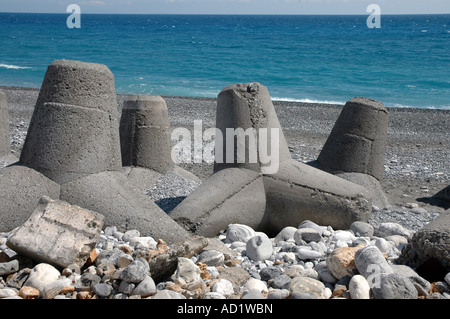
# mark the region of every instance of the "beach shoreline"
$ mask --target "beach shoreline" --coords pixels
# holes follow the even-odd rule
[[[382,184],[391,206],[403,207],[413,204],[423,207],[430,211],[439,213],[448,212],[445,208],[430,204],[427,199],[450,184],[450,169],[447,164],[450,153],[450,110],[407,108],[388,108],[389,114],[388,143],[385,159],[385,172]],[[304,163],[315,161],[344,105],[305,103],[301,102],[273,101],[275,108],[293,158]],[[167,103],[172,129],[178,127],[193,128],[194,121],[202,120],[203,129],[215,127],[216,106],[217,98],[170,96],[162,96]],[[39,90],[35,88],[13,87],[0,86],[0,90],[6,93],[8,101],[12,151],[18,156],[27,131]],[[212,174],[212,165],[187,163],[180,165],[204,180]],[[130,94],[117,94],[118,110],[120,115],[123,102]]]

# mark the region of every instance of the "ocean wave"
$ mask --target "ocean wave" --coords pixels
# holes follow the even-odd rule
[[[429,106],[418,107],[418,106],[405,105],[396,103],[392,104],[385,104],[386,107],[391,108],[417,108],[424,109],[443,110],[450,110],[450,105],[434,106],[429,105]]]
[[[273,97],[272,99],[273,101],[290,102],[310,103],[317,104],[334,104],[343,105],[347,102],[338,101],[322,100],[303,99],[287,98],[277,97]]]
[[[24,67],[15,65],[1,64],[0,63],[0,68],[11,69],[30,69],[30,67]]]

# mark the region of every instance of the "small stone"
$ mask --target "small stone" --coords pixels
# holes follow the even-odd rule
[[[271,240],[267,236],[263,235],[259,235],[251,238],[247,241],[246,248],[246,253],[249,258],[255,261],[260,261],[264,260],[269,259],[273,252],[273,246]]]
[[[95,285],[99,283],[101,279],[98,275],[87,272],[84,272],[80,277],[78,281],[76,282],[75,287],[77,291],[91,291]]]
[[[167,249],[167,244],[164,240],[160,239],[159,238],[156,245],[156,249],[161,253],[164,253]]]
[[[94,295],[93,291],[81,291],[77,293],[76,296],[77,299],[85,300],[88,299],[92,299],[93,295]]]
[[[60,291],[65,287],[70,286],[72,282],[71,279],[67,278],[60,278],[44,287],[43,296],[44,299],[52,299],[62,292]]]
[[[75,291],[75,287],[71,285],[69,286],[63,287],[61,290],[61,294],[65,294],[72,293]]]
[[[146,278],[137,285],[131,293],[133,295],[139,295],[142,297],[146,297],[154,295],[157,292],[155,283],[151,277],[150,276],[146,276]]]
[[[290,226],[286,226],[288,227],[283,228],[277,235],[274,240],[275,243],[277,243],[281,241],[285,241],[290,240],[294,238],[294,234],[298,229],[294,227]]]
[[[129,240],[130,247],[131,246],[135,248],[133,249],[156,249],[157,243],[152,237],[146,236],[148,237],[134,237]]]
[[[38,289],[42,294],[45,286],[57,280],[60,276],[60,272],[54,267],[48,264],[44,263],[40,263],[35,266],[32,270],[23,286],[32,287]]]
[[[19,290],[24,284],[28,278],[29,274],[31,273],[32,269],[28,268],[23,268],[16,273],[11,275],[7,277],[5,281],[6,281],[8,287],[15,288]]]
[[[17,272],[19,269],[19,261],[15,259],[15,260],[10,261],[8,262],[4,262],[0,263],[0,276],[8,275]]]
[[[39,290],[33,287],[25,286],[23,286],[20,290],[18,295],[24,299],[36,299],[40,297],[40,295],[41,295]]]
[[[122,237],[122,240],[125,242],[130,242],[130,240],[136,237],[138,237],[140,236],[140,232],[138,230],[134,229],[133,230],[129,230],[124,233]]]
[[[372,237],[374,233],[374,227],[368,223],[360,221],[356,221],[351,224],[350,229],[356,236],[365,237]]]
[[[387,274],[381,275],[381,279],[379,283],[372,285],[372,291],[374,295],[375,299],[418,299],[418,293],[412,282],[405,276],[401,274],[393,273]]]
[[[226,299],[226,297],[225,296],[218,292],[207,292],[203,297],[203,299],[208,299],[206,300],[213,299]]]
[[[244,288],[249,291],[254,289],[259,291],[264,294],[265,294],[269,291],[268,290],[266,283],[264,281],[256,279],[257,278],[251,278],[245,283]]]
[[[315,229],[311,228],[304,227],[297,230],[294,234],[294,239],[297,245],[300,245],[304,240],[306,243],[313,242],[318,242],[322,240],[322,237],[320,232]]]
[[[388,242],[383,238],[377,238],[375,242],[375,246],[383,253],[387,253],[390,248],[391,248]]]
[[[328,283],[333,285],[339,280],[335,277],[334,277],[328,269],[329,268],[324,268],[317,271],[319,279],[323,282],[326,283]]]
[[[292,279],[288,287],[291,294],[296,294],[309,293],[313,296],[318,299],[325,299],[327,295],[326,287],[323,283],[318,280],[303,276],[299,276]]]
[[[263,295],[260,291],[256,289],[253,289],[249,291],[244,293],[241,299],[265,299]]]
[[[90,253],[85,263],[85,266],[89,266],[94,264],[98,256],[98,252],[99,253],[97,249],[93,249]]]
[[[201,253],[197,261],[207,265],[208,266],[219,266],[223,263],[225,258],[223,253],[215,250],[208,250]]]
[[[297,257],[301,260],[312,260],[320,258],[324,256],[323,252],[315,251],[317,250],[308,249],[308,247],[306,247],[300,246],[297,250]]]
[[[395,246],[404,245],[408,243],[408,239],[403,236],[397,235],[390,235],[383,238],[387,241],[390,241],[394,243]]]
[[[405,206],[405,207],[410,209],[417,208],[418,208],[418,204],[416,203],[407,203]]]
[[[287,287],[291,280],[291,279],[288,275],[284,274],[280,274],[273,279],[271,283],[271,286],[277,289],[283,289]]]
[[[135,288],[136,286],[134,283],[125,281],[126,280],[122,280],[119,285],[118,290],[121,293],[125,294],[130,295]]]
[[[358,250],[355,255],[355,264],[360,274],[364,276],[368,281],[370,276],[373,280],[377,280],[380,275],[392,273],[392,269],[391,268],[382,254],[378,248],[374,246],[367,246]]]
[[[13,288],[0,288],[0,299],[11,297],[18,296],[18,290]]]
[[[270,291],[269,292],[267,296],[267,299],[286,299],[289,297],[289,293],[290,294],[288,289],[278,289]]]
[[[335,231],[331,238],[331,241],[342,241],[347,243],[351,243],[356,238],[352,232],[343,230],[337,230],[339,231]]]
[[[450,271],[449,274],[448,272],[444,278],[445,282],[449,285],[450,285]]]
[[[181,294],[171,290],[164,290],[157,292],[153,297],[152,299],[186,299],[186,297]]]
[[[197,283],[203,281],[201,277],[201,271],[199,267],[190,259],[182,257],[178,257],[178,262],[177,269],[175,273],[172,277],[173,281],[183,287],[185,287],[193,283]]]
[[[233,294],[234,292],[233,285],[229,280],[225,279],[220,279],[212,285],[211,290],[211,292],[215,292],[227,297]]]
[[[111,295],[113,291],[113,287],[112,286],[105,283],[99,283],[94,286],[93,290],[95,294],[102,298],[106,298],[110,296]]]
[[[412,236],[413,232],[405,228],[401,225],[397,223],[389,222],[385,222],[387,223],[381,223],[375,231],[374,234],[379,237],[385,237],[393,235],[398,235],[403,236],[409,239]]]
[[[324,231],[324,228],[317,224],[309,220],[304,220],[306,221],[301,222],[297,228],[299,229],[304,228],[311,228],[316,230],[322,235]]]
[[[120,273],[119,279],[124,280],[128,282],[135,283],[139,283],[148,275],[150,268],[148,262],[143,258],[138,258],[135,260]]]
[[[260,275],[262,280],[267,281],[271,280],[275,278],[283,272],[279,267],[265,267],[267,268],[263,268],[260,272]]]
[[[354,275],[351,279],[349,285],[349,292],[352,299],[370,299],[370,287],[368,282],[363,276],[359,275]]]
[[[230,224],[227,228],[226,233],[226,237],[225,242],[230,243],[237,241],[246,242],[251,238],[255,236],[256,232],[250,227],[245,225],[239,224]]]
[[[327,267],[330,272],[335,278],[339,279],[345,276],[353,276],[354,272],[355,272],[356,268],[354,260],[356,252],[365,245],[360,245],[355,247],[346,247],[338,248],[332,251],[326,259],[326,263]]]

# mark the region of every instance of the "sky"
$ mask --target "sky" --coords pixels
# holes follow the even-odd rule
[[[59,0],[0,0],[0,12],[22,12],[45,13],[66,13],[67,5],[74,4],[80,5],[81,13],[125,13],[152,14],[360,14],[365,15],[368,4],[378,4],[382,14],[432,14],[441,13],[450,14],[450,0],[71,0],[67,1]]]

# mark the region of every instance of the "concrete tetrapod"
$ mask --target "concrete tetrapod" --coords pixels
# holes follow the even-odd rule
[[[49,65],[43,81],[20,158],[21,163],[42,173],[56,182],[61,184],[79,178],[104,171],[115,171],[120,170],[121,166],[117,106],[114,81],[114,76],[106,66],[99,64],[65,60],[58,60]]]
[[[19,226],[26,221],[35,208],[42,196],[48,196],[59,197],[60,188],[58,184],[32,169],[28,168],[17,163],[18,159],[11,153],[9,126],[9,118],[6,94],[0,90],[0,191],[0,219],[2,222],[1,229],[9,231]]]
[[[144,193],[155,185],[160,178],[170,172],[182,178],[200,182],[198,177],[176,165],[173,161],[171,155],[172,146],[170,121],[167,106],[165,101],[161,96],[141,95],[134,95],[124,101],[120,123],[120,136],[123,172],[133,186]]]
[[[113,75],[105,65],[64,60],[56,60],[48,68],[38,98],[20,159],[21,164],[36,171],[56,183],[61,190],[61,194],[42,194],[54,199],[59,199],[78,206],[95,211],[105,216],[105,226],[118,225],[128,228],[138,229],[141,233],[160,238],[170,243],[178,242],[186,238],[189,234],[162,211],[156,204],[140,195],[127,181],[122,173],[117,102]],[[28,216],[33,212],[34,208],[29,210]]]
[[[172,211],[170,216],[181,224],[186,225],[198,235],[210,236],[227,227],[230,223],[245,224],[264,232],[275,234],[287,226],[297,225],[307,219],[337,228],[347,228],[356,220],[367,221],[371,210],[371,198],[365,188],[292,159],[267,88],[258,83],[232,85],[225,88],[218,96],[217,113],[217,130],[224,138],[216,136],[216,161],[214,174]]]
[[[387,132],[389,121],[387,108],[381,102],[361,97],[355,97],[346,103],[339,116],[317,160],[319,168],[355,183],[364,186],[371,194],[373,198],[373,204],[382,208],[387,206],[388,202],[380,183],[383,179],[385,158],[387,143]]]
[[[0,168],[13,163],[18,160],[11,152],[10,136],[9,123],[9,114],[6,94],[2,91],[0,91]]]

